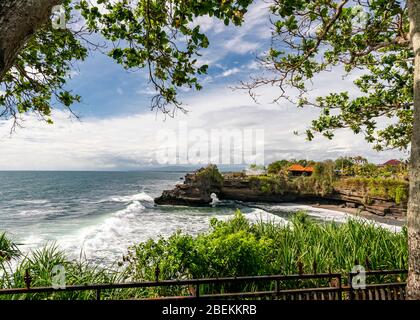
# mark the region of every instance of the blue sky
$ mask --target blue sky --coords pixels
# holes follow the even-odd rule
[[[198,93],[195,90],[180,92],[181,100],[217,87],[228,86],[234,84],[238,84],[240,80],[246,79],[252,69],[257,67],[255,58],[268,49],[270,36],[270,26],[266,2],[261,2],[259,5],[254,5],[246,16],[246,22],[243,27],[225,26],[223,22],[207,17],[201,17],[195,22],[208,37],[210,41],[210,48],[202,50],[202,56],[198,58],[198,64],[209,64],[208,74],[201,77],[201,81],[204,85],[204,90]],[[80,111],[82,115],[102,117],[143,112],[149,110],[150,101],[153,91],[148,82],[146,70],[125,70],[119,65],[115,64],[113,60],[100,52],[94,51],[85,62],[78,64],[72,79],[68,84],[69,88],[80,94],[83,98],[81,105],[75,106],[75,110]],[[118,97],[119,107],[115,106],[116,97]],[[96,40],[101,43],[100,39]]]
[[[307,142],[304,136],[297,136],[292,133],[296,130],[302,132],[317,115],[318,110],[308,109],[302,110],[284,101],[277,104],[270,103],[279,90],[275,88],[264,88],[259,91],[259,104],[255,104],[245,91],[232,90],[239,82],[260,71],[255,58],[266,50],[270,43],[270,27],[266,2],[262,1],[254,4],[246,16],[243,27],[226,27],[222,22],[204,16],[196,21],[209,37],[210,47],[202,52],[199,63],[209,65],[209,74],[201,78],[204,88],[200,93],[193,90],[181,91],[181,98],[190,112],[186,115],[178,113],[174,119],[169,119],[150,111],[150,100],[153,94],[144,71],[128,72],[100,52],[93,52],[85,62],[77,63],[67,87],[82,96],[82,103],[75,105],[74,109],[81,117],[80,122],[61,110],[54,111],[55,124],[51,126],[41,122],[29,115],[25,118],[24,127],[9,135],[10,123],[0,123],[0,170],[133,170],[156,164],[156,153],[161,147],[156,139],[156,134],[163,130],[179,130],[180,123],[209,132],[213,129],[236,129],[252,128],[264,130],[265,149],[264,156],[266,163],[283,158],[308,158],[319,160],[341,156],[364,155],[370,160],[379,163],[389,159],[405,157],[406,154],[396,151],[377,153],[365,142],[362,136],[355,136],[347,130],[341,130],[333,141],[319,137],[312,142]],[[314,80],[313,95],[321,95],[333,91],[349,90],[351,94],[357,94],[350,77],[343,79],[340,69],[319,76]]]

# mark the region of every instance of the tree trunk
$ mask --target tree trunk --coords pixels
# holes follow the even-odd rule
[[[19,52],[24,46],[26,42],[36,31],[39,27],[47,22],[51,14],[52,6],[62,3],[62,0],[0,0],[0,81],[13,64]]]
[[[410,193],[407,217],[408,226],[409,268],[409,272],[407,284],[407,299],[420,299],[420,0],[408,0],[409,9],[410,29],[411,42],[415,55],[414,90],[414,118],[412,139],[410,169]]]

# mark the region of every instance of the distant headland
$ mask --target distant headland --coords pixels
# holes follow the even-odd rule
[[[377,215],[393,218],[404,218],[407,209],[408,189],[408,164],[394,159],[380,165],[371,164],[361,157],[350,158],[346,157],[331,161],[318,162],[303,160],[282,160],[274,162],[267,167],[253,165],[246,170],[239,172],[229,172],[221,173],[215,165],[209,165],[185,175],[183,184],[178,184],[171,190],[165,190],[160,197],[155,198],[155,203],[159,205],[174,205],[205,206],[210,205],[212,200],[211,196],[214,192],[220,200],[232,200],[248,202],[265,202],[274,203],[289,202],[306,203],[314,205],[333,205],[351,212],[367,212]]]

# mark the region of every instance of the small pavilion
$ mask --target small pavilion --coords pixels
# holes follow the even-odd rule
[[[294,176],[310,176],[312,175],[314,170],[313,167],[303,167],[302,165],[298,164],[294,164],[288,168],[288,171]]]

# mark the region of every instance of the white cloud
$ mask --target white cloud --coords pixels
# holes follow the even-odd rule
[[[225,71],[221,74],[222,77],[226,77],[236,74],[240,72],[240,69],[235,67],[236,68],[229,69]]]
[[[254,70],[258,70],[262,67],[261,66],[259,62],[254,60],[255,61],[253,61],[246,66],[247,69]]]
[[[273,104],[267,103],[275,93],[273,88],[266,88],[260,92],[262,96],[260,105],[255,105],[244,91],[234,91],[224,88],[215,88],[190,96],[186,102],[190,112],[186,115],[178,113],[175,119],[169,118],[163,121],[163,116],[150,112],[134,115],[104,119],[88,118],[78,121],[69,119],[67,114],[60,112],[54,113],[55,125],[50,125],[40,122],[34,117],[28,117],[24,124],[24,128],[9,136],[10,123],[0,123],[0,170],[16,169],[71,170],[87,170],[136,168],[155,162],[155,153],[159,148],[156,138],[158,131],[167,129],[178,130],[178,126],[181,121],[187,121],[189,129],[201,129],[209,132],[213,129],[242,129],[246,128],[265,129],[265,155],[266,163],[282,158],[308,158],[318,160],[346,155],[362,155],[375,162],[382,162],[391,158],[399,158],[404,155],[396,151],[378,153],[372,150],[361,135],[356,136],[347,130],[340,130],[332,141],[320,137],[311,142],[305,141],[304,137],[293,135],[294,130],[304,131],[311,119],[317,118],[318,110],[309,108],[299,109],[289,103]],[[329,73],[316,80],[320,83],[329,83],[328,90],[341,90],[352,87],[350,82],[342,80],[334,73]]]
[[[257,52],[261,48],[266,48],[269,43],[268,41],[271,35],[271,27],[269,17],[269,9],[270,1],[256,1],[250,7],[244,18],[245,22],[240,27],[232,26],[225,26],[223,22],[213,17],[203,17],[197,18],[193,25],[200,25],[202,31],[206,33],[210,40],[210,48],[201,51],[202,56],[198,60],[199,65],[205,64],[214,65],[230,53],[243,54],[253,52]]]
[[[80,72],[77,70],[72,69],[74,70],[70,70],[68,74],[68,77],[72,79],[80,75]]]
[[[144,89],[140,89],[136,91],[137,94],[144,95],[156,95],[158,92],[155,90],[148,87],[149,88]]]
[[[222,21],[213,17],[206,16],[203,16],[196,18],[192,26],[200,25],[200,31],[205,33],[209,31],[213,32],[216,34],[220,33],[224,31],[226,27]]]
[[[253,42],[244,40],[242,35],[240,35],[233,38],[226,42],[222,47],[230,52],[232,52],[242,54],[249,53],[255,50],[260,46],[257,42]]]

